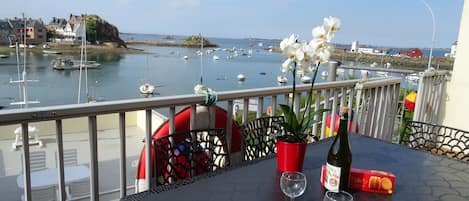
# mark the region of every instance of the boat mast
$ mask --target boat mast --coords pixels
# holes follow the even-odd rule
[[[27,83],[30,82],[36,82],[39,80],[27,80],[26,65],[26,53],[27,39],[26,41],[27,33],[27,21],[25,17],[24,13],[22,14],[24,23],[23,33],[23,44],[24,50],[23,63],[23,67],[22,78],[20,81],[19,64],[19,56],[18,43],[16,43],[17,45],[17,56],[18,80],[14,81],[10,79],[10,83],[19,83],[19,85],[20,97],[22,94],[23,101],[10,103],[12,105],[20,105],[20,108],[28,108],[29,104],[39,103],[39,101],[28,101],[27,87]]]
[[[201,68],[200,75],[200,84],[203,85],[203,53],[204,55],[203,50],[203,38],[201,34],[202,33],[199,33],[199,37],[201,42],[200,51],[200,64]]]
[[[85,66],[85,92],[88,102],[90,102],[91,101],[88,90],[88,69],[87,52],[87,45],[86,28],[86,14],[84,14],[83,16],[82,14],[83,20],[83,36],[82,36],[84,43],[84,62],[83,62]]]
[[[81,90],[82,71],[83,64],[84,44],[84,40],[85,40],[83,36],[83,32],[82,31],[81,45],[80,54],[80,58],[79,75],[78,92],[77,99],[77,103],[80,104]],[[82,16],[82,20],[84,20],[83,14]],[[84,25],[84,21],[83,21],[81,25]],[[86,27],[84,30],[86,31]]]

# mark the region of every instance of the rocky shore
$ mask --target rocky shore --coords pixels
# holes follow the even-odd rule
[[[359,53],[354,53],[346,51],[340,50],[336,50],[332,55],[332,59],[339,61],[354,61],[358,63],[372,63],[376,62],[378,65],[383,65],[389,62],[393,68],[399,68],[417,70],[422,70],[427,69],[428,61],[428,57],[414,58],[398,56],[384,55],[375,55]],[[432,67],[436,68],[448,70],[452,70],[453,66],[454,60],[453,58],[432,58]]]

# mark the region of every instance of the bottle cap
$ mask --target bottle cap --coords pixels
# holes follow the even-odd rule
[[[340,112],[343,113],[348,113],[349,109],[348,107],[344,106],[343,105],[340,109]]]

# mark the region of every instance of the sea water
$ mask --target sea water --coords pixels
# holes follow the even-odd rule
[[[153,46],[129,46],[144,50],[142,54],[110,54],[88,54],[88,60],[94,60],[101,64],[98,69],[91,69],[86,73],[82,72],[81,94],[78,94],[80,72],[76,70],[61,71],[52,69],[51,61],[58,57],[80,60],[80,54],[68,55],[57,55],[27,52],[27,78],[38,82],[29,82],[27,88],[29,100],[39,100],[39,104],[30,105],[29,107],[76,104],[79,97],[81,103],[86,102],[86,94],[91,95],[95,101],[105,101],[144,98],[139,91],[139,86],[147,81],[156,86],[155,94],[151,96],[165,96],[187,94],[193,94],[194,85],[201,83],[217,91],[223,91],[278,86],[277,75],[286,75],[291,86],[292,73],[281,73],[280,67],[285,58],[278,53],[268,51],[268,46],[280,44],[278,40],[208,38],[209,40],[220,45],[218,50],[202,57],[197,55],[198,48],[167,47]],[[18,80],[18,72],[15,52],[13,48],[8,59],[0,59],[0,105],[7,109],[19,108],[19,106],[11,106],[9,103],[22,100],[18,84],[12,84],[9,80]],[[159,35],[124,34],[120,35],[124,40],[147,41],[164,41],[163,36]],[[328,79],[320,76],[321,71],[327,70],[328,64],[323,64],[315,83],[323,82]],[[243,83],[237,80],[237,75],[242,73],[247,77]],[[167,41],[181,42],[184,37],[176,37]],[[360,72],[353,72],[353,77],[360,78]],[[232,48],[237,52],[238,56],[234,56],[234,51],[223,51]],[[348,70],[345,70],[346,77],[337,79],[348,79]],[[214,55],[218,56],[220,60],[213,60]],[[20,65],[20,73],[24,67]],[[252,54],[247,53],[252,48]],[[402,76],[397,73],[392,76]],[[188,56],[187,61],[182,58]],[[297,77],[298,84],[301,78]],[[208,49],[214,48],[205,48],[204,53]],[[22,61],[22,54],[19,61]]]

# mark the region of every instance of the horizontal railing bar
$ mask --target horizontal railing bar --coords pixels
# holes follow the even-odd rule
[[[385,85],[389,85],[396,84],[401,82],[401,78],[387,78],[389,79],[375,80],[371,80],[363,83],[363,88],[373,88],[380,87]]]
[[[417,72],[417,71],[412,70],[398,69],[391,69],[375,67],[362,67],[348,66],[342,65],[337,68],[340,68],[346,69],[361,70],[378,71],[388,72],[399,73],[409,74]]]
[[[444,70],[439,70],[437,71],[431,71],[423,72],[423,76],[426,77],[436,76],[445,75],[449,75],[450,73],[450,71]]]
[[[23,122],[34,122],[81,117],[131,111],[142,110],[150,108],[160,108],[174,106],[197,104],[204,103],[205,99],[204,95],[189,94],[191,95],[180,95],[161,97],[156,97],[144,99],[133,99],[81,104],[43,107],[20,109],[13,109],[0,111],[0,125],[4,125],[17,124]],[[278,87],[270,87],[241,90],[218,92],[218,101],[224,101],[238,99],[245,97],[252,97],[269,96],[283,94],[287,94],[291,92],[291,86],[282,86]],[[361,80],[348,80],[346,81],[339,81],[319,83],[314,86],[314,90],[318,90],[345,87],[351,87]],[[378,78],[370,79],[365,82],[365,87],[369,84],[381,85],[386,84],[393,83],[401,79],[389,78],[383,79]],[[297,86],[297,92],[308,92],[310,88],[310,84],[301,84]]]

